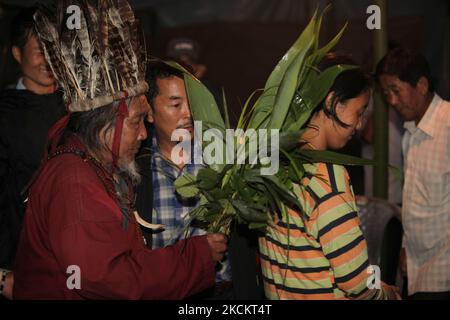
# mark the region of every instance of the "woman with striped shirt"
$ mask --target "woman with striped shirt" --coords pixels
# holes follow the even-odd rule
[[[304,179],[294,188],[302,206],[301,212],[290,209],[287,215],[282,217],[275,216],[273,221],[269,223],[264,237],[260,238],[261,263],[266,296],[270,299],[394,299],[399,297],[394,287],[382,284],[381,289],[368,289],[368,279],[370,275],[367,270],[369,264],[366,243],[360,227],[354,195],[347,171],[343,166],[323,163],[306,164]],[[302,137],[302,147],[316,150],[341,149],[361,126],[361,119],[370,96],[370,81],[360,69],[352,69],[339,74],[325,99],[312,116]],[[329,55],[321,66],[322,70],[340,63],[349,63],[334,55]]]

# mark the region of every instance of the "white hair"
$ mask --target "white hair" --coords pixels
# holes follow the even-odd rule
[[[127,173],[131,179],[132,182],[134,186],[138,185],[141,181],[141,176],[139,173],[139,171],[137,163],[133,160],[132,161],[128,161],[125,163],[119,164],[119,169],[123,172]]]

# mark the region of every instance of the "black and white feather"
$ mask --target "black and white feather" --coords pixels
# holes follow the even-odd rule
[[[149,89],[145,79],[146,54],[143,34],[131,7],[127,0],[99,0],[95,1],[83,0],[59,0],[54,8],[40,8],[35,14],[36,29],[43,47],[46,59],[54,75],[64,92],[66,102],[70,111],[88,111],[108,104],[125,97],[125,90],[130,97],[145,93]],[[80,9],[80,28],[71,30],[67,26],[67,20],[71,14],[66,13],[69,5],[77,5]]]

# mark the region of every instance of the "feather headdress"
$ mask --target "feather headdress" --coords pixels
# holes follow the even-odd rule
[[[34,15],[37,33],[41,41],[46,59],[57,81],[64,91],[64,96],[70,112],[87,111],[112,103],[113,101],[145,93],[148,89],[148,85],[145,81],[146,54],[142,34],[130,5],[126,0],[99,0],[95,1],[83,0],[58,0],[55,10],[40,8]],[[81,10],[73,11],[75,15],[74,19],[79,19],[79,28],[70,29],[67,22],[71,15],[67,13],[67,8],[74,5]]]

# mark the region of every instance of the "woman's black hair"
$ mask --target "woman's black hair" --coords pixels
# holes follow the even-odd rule
[[[335,80],[329,91],[333,93],[330,106],[327,107],[326,102],[326,97],[319,105],[319,106],[314,113],[317,113],[323,110],[324,114],[342,127],[347,128],[349,125],[340,120],[337,115],[336,110],[338,103],[343,103],[348,100],[357,97],[371,87],[371,81],[369,76],[360,68],[352,69],[342,72]],[[350,65],[356,65],[351,58],[345,55],[339,55],[335,53],[329,53],[319,65],[319,70],[323,71],[333,66],[341,64]]]

